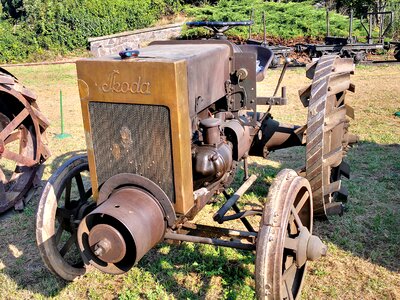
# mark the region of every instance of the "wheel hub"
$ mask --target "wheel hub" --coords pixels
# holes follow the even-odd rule
[[[120,232],[112,226],[105,224],[100,224],[93,227],[89,234],[89,243],[90,247],[95,255],[100,259],[108,263],[116,263],[122,260],[126,253],[126,244],[124,239]]]
[[[327,252],[327,246],[323,244],[319,237],[311,234],[306,227],[302,227],[299,234],[298,239],[296,255],[296,265],[299,267],[303,266],[307,260],[314,261],[322,257],[322,256],[326,256]]]

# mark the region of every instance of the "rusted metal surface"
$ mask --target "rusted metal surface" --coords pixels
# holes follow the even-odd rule
[[[250,187],[255,181],[258,177],[254,174],[253,173],[241,186],[224,204],[218,211],[214,214],[213,219],[218,222],[222,223],[224,221],[222,221],[224,217],[227,212],[238,200]]]
[[[312,195],[311,188],[307,180],[299,176],[294,170],[284,169],[278,173],[269,190],[268,197],[257,238],[256,245],[256,252],[255,275],[257,299],[295,299],[300,295],[306,268],[306,261],[316,259],[326,254],[326,246],[322,244],[319,238],[311,234],[313,223]]]
[[[326,56],[307,68],[308,77],[314,81],[309,88],[302,89],[301,98],[308,99],[308,116],[306,136],[306,177],[310,182],[313,193],[315,216],[326,217],[331,213],[340,212],[341,203],[335,203],[336,197],[347,193],[341,186],[340,175],[349,176],[349,172],[340,172],[344,156],[348,150],[349,138],[348,128],[350,123],[347,115],[354,117],[353,109],[346,104],[345,99],[347,90],[354,91],[354,87],[350,81],[350,75],[354,73],[354,65],[352,59],[342,59],[336,56]]]
[[[192,242],[197,243],[208,244],[212,245],[219,246],[234,248],[244,250],[254,250],[255,248],[254,244],[237,242],[232,242],[224,240],[212,238],[193,236],[181,234],[167,232],[165,235],[165,239],[180,241]]]
[[[172,227],[176,220],[176,216],[173,205],[168,197],[162,189],[157,185],[149,179],[139,175],[130,173],[122,173],[114,176],[107,180],[103,185],[100,191],[99,197],[96,203],[99,205],[106,201],[111,195],[114,191],[123,186],[128,187],[139,188],[149,194],[156,198],[158,202],[161,206],[166,220],[169,226]]]
[[[165,215],[161,206],[155,198],[140,189],[128,187],[124,187],[114,191],[107,200],[102,203],[93,211],[84,218],[80,224],[77,233],[79,246],[85,262],[93,265],[97,268],[105,272],[113,274],[120,274],[127,271],[136,263],[153,247],[162,240],[166,229]]]
[[[41,176],[39,171],[39,166],[50,156],[50,152],[45,144],[45,130],[49,126],[49,122],[45,116],[40,112],[36,102],[36,97],[31,91],[26,88],[10,73],[0,68],[0,156],[2,163],[0,171],[0,213],[5,211],[13,207],[18,210],[22,210],[24,206],[24,197],[32,187],[35,176]]]

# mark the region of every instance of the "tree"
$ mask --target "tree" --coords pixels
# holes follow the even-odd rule
[[[0,9],[1,7],[3,12],[7,17],[11,17],[13,19],[21,19],[24,15],[25,13],[23,7],[23,0],[1,0],[1,4]]]

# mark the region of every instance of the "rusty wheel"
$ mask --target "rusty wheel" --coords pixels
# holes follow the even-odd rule
[[[77,243],[76,233],[80,222],[89,212],[95,208],[95,204],[91,199],[92,194],[89,177],[88,164],[86,156],[77,156],[64,163],[50,178],[43,191],[38,208],[36,224],[36,237],[40,254],[47,268],[53,273],[66,280],[71,281],[77,277],[84,274],[86,271]]]
[[[255,275],[257,299],[296,299],[300,294],[302,284],[306,269],[306,260],[314,260],[326,254],[326,248],[317,236],[311,235],[313,220],[312,198],[310,185],[306,179],[297,175],[294,170],[284,169],[277,176],[270,188],[268,195],[268,201],[265,206],[256,244],[256,256]]]
[[[400,43],[395,49],[394,56],[397,61],[400,61]]]
[[[308,116],[306,136],[306,177],[310,182],[313,193],[314,216],[325,218],[332,214],[341,214],[343,209],[342,201],[347,201],[347,191],[342,185],[340,179],[342,175],[349,178],[349,167],[343,160],[350,143],[357,142],[357,137],[348,132],[349,122],[349,117],[354,118],[354,112],[352,108],[344,103],[347,90],[354,91],[354,87],[350,82],[350,75],[354,73],[354,65],[352,59],[343,59],[336,56],[323,56],[318,62],[308,67],[307,77],[314,80],[308,88],[301,90],[301,98],[306,99],[308,108]]]
[[[45,161],[50,154],[42,142],[42,136],[48,124],[47,120],[40,112],[36,104],[34,95],[24,87],[18,83],[17,79],[4,70],[0,69],[0,156],[1,160],[0,175],[0,212],[3,212],[18,204],[30,188],[39,165]],[[18,208],[22,209],[24,205],[18,205]]]

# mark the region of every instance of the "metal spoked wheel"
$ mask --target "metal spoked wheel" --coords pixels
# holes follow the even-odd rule
[[[350,75],[354,73],[353,59],[343,59],[336,56],[323,56],[320,60],[312,65],[307,72],[307,77],[314,80],[308,89],[304,89],[306,94],[300,96],[308,98],[308,116],[306,138],[306,177],[310,182],[313,193],[314,215],[318,217],[325,218],[332,214],[342,214],[343,206],[340,201],[347,201],[347,191],[342,185],[340,179],[342,175],[349,178],[349,167],[343,160],[349,147],[349,143],[356,142],[357,137],[348,132],[349,122],[348,117],[354,118],[354,110],[344,102],[347,90],[354,91],[354,87],[350,81]]]
[[[0,68],[0,179],[0,213],[5,211],[15,206],[16,209],[23,209],[22,199],[32,186],[33,181],[38,169],[39,165],[45,161],[50,154],[43,142],[43,138],[44,132],[48,125],[48,121],[39,110],[35,100],[34,94],[20,84],[16,78],[5,70]]]
[[[91,199],[92,193],[89,176],[89,170],[86,156],[77,156],[64,163],[50,178],[43,191],[38,207],[36,226],[36,234],[37,242],[42,259],[49,270],[56,275],[66,280],[71,281],[81,275],[85,274],[86,270],[78,246],[76,233],[80,222],[88,213],[94,209],[96,205]]]
[[[277,176],[269,190],[268,201],[265,206],[256,245],[256,256],[255,275],[257,299],[296,299],[300,294],[305,273],[307,260],[314,260],[326,254],[326,248],[318,237],[311,235],[313,220],[313,210],[311,189],[307,179],[299,176],[294,170],[284,169]]]

